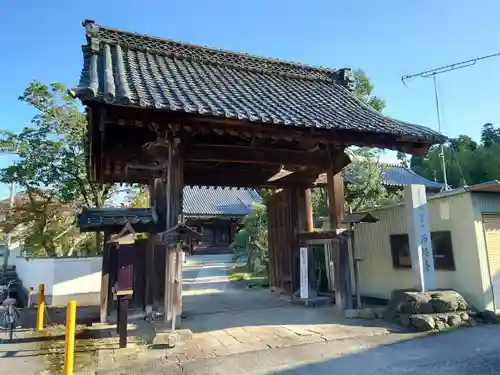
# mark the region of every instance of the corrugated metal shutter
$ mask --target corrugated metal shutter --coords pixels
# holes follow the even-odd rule
[[[487,250],[488,260],[490,272],[491,282],[494,297],[495,309],[500,310],[500,214],[483,214],[483,224],[485,235]]]

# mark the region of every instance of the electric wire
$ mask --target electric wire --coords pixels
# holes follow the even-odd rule
[[[438,131],[441,132],[441,119],[439,105],[439,96],[437,88],[437,84],[436,75],[459,69],[465,68],[474,65],[479,61],[500,56],[500,52],[492,54],[486,55],[468,60],[451,64],[409,75],[403,75],[401,78],[402,83],[407,86],[406,82],[416,77],[425,78],[433,78],[435,101],[438,125]],[[444,180],[444,189],[449,191],[450,187],[448,185],[447,180],[446,165],[444,155],[444,146],[442,143],[440,156],[441,164]],[[461,173],[463,181],[465,182],[462,171]],[[459,166],[460,172],[462,168]]]

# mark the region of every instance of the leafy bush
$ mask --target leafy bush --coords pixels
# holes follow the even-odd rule
[[[268,262],[268,244],[267,221],[267,216],[266,207],[263,205],[257,204],[252,207],[252,214],[246,216],[243,221],[243,228],[236,234],[233,242],[231,245],[234,251],[234,259],[236,260],[243,256],[247,256],[247,264],[250,269],[255,269],[256,262],[267,268]]]

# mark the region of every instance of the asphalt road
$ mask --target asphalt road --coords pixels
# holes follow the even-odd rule
[[[309,375],[324,374],[375,375],[472,375],[479,374],[483,375],[500,374],[500,326],[490,325],[464,329],[401,342],[393,344],[394,334],[370,339],[361,339],[306,345],[291,348],[273,349],[178,364],[170,364],[152,361],[127,370],[121,369],[120,374],[140,373],[144,375],[168,374],[177,375],[224,375],[234,374],[257,375]]]
[[[122,369],[115,374],[132,374],[153,375],[167,373],[171,375],[231,375],[235,374],[256,375],[305,375],[328,374],[371,375],[472,375],[479,374],[483,375],[500,374],[500,325],[482,325],[424,337],[416,338],[411,334],[393,334],[334,341],[284,348],[270,349],[199,360],[176,363],[156,359],[134,364],[130,367]],[[226,258],[209,256],[211,257],[193,257],[185,271],[187,288],[201,289],[219,287],[227,282]],[[212,297],[206,301],[202,301],[204,306],[209,305],[209,300],[216,298]]]

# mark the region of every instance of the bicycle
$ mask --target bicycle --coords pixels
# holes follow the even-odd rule
[[[12,286],[16,281],[12,280],[6,285],[0,286],[0,295],[3,299],[0,308],[0,313],[2,313],[1,320],[1,324],[3,328],[8,329],[9,333],[9,340],[12,340],[14,328],[16,324],[20,318],[20,313],[16,306],[17,300],[10,297],[10,290]]]

